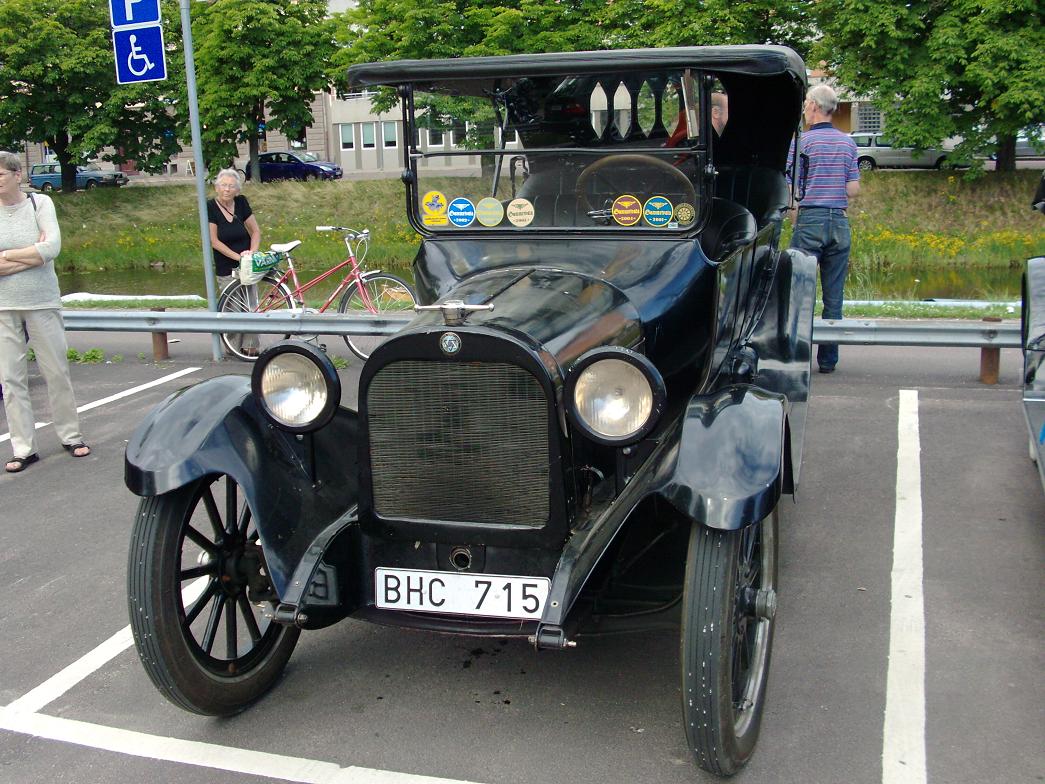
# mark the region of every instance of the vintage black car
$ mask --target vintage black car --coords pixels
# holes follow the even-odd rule
[[[139,655],[160,692],[186,710],[218,715],[235,713],[265,693],[279,677],[301,632],[351,618],[455,634],[521,638],[539,649],[567,650],[586,634],[678,624],[681,630],[681,698],[685,731],[698,765],[723,775],[735,772],[752,754],[763,711],[777,600],[778,508],[798,484],[808,396],[815,271],[813,258],[776,247],[789,193],[784,166],[801,117],[806,69],[793,50],[771,46],[673,48],[375,63],[350,69],[355,84],[396,91],[407,130],[403,178],[411,224],[424,239],[413,265],[421,306],[412,322],[377,348],[361,369],[357,412],[341,406],[340,377],[321,349],[291,340],[265,351],[250,376],[217,377],[172,395],[145,419],[126,448],[126,485],[141,497],[129,560],[130,615]],[[469,145],[424,151],[417,131],[434,123],[469,128]],[[709,122],[712,90],[728,94],[730,120],[719,136]]]

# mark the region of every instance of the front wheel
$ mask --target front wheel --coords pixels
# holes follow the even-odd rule
[[[93,180],[88,180],[85,184],[85,190],[93,190],[97,185],[97,181]]]
[[[361,286],[358,280],[344,293],[339,303],[338,312],[355,316],[376,315],[392,312],[412,312],[417,299],[411,287],[402,279],[393,275],[381,273],[364,277]],[[344,338],[350,350],[361,359],[366,360],[380,344],[387,340],[387,335],[345,335]],[[362,293],[365,286],[366,299]]]
[[[874,160],[866,157],[858,158],[858,168],[862,171],[870,171],[876,169],[876,164]]]
[[[46,182],[41,185],[41,191],[45,193],[49,193],[54,190],[54,186],[48,182]]]
[[[687,555],[681,644],[683,716],[688,743],[700,767],[719,775],[732,775],[746,763],[753,752],[759,732],[769,668],[776,604],[778,512],[774,510],[765,520],[737,531],[721,531],[693,525]]]
[[[218,302],[219,312],[234,313],[269,312],[291,310],[295,307],[290,289],[275,276],[268,275],[256,284],[245,285],[236,280],[222,292]],[[285,333],[220,333],[221,342],[229,352],[241,360],[252,362],[268,347],[290,337]]]
[[[166,494],[141,500],[132,535],[128,569],[128,605],[133,636],[141,660],[152,682],[167,699],[185,710],[206,715],[225,716],[235,714],[265,694],[280,676],[297,642],[301,630],[277,624],[257,610],[257,605],[276,601],[249,506],[230,477],[212,475]]]

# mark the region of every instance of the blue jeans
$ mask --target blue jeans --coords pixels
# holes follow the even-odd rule
[[[840,319],[842,315],[844,285],[848,269],[851,241],[850,226],[844,210],[835,208],[817,207],[800,207],[790,246],[817,257],[820,274],[823,299],[823,319]],[[817,362],[820,367],[833,368],[838,360],[838,344],[821,343],[818,347]]]

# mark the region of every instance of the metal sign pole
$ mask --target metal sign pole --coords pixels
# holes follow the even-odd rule
[[[206,206],[205,173],[202,152],[201,134],[199,122],[193,47],[191,28],[190,0],[180,0],[181,21],[185,58],[187,89],[197,194],[197,198],[203,254],[203,263],[208,309],[213,312],[217,311],[212,248]],[[218,333],[212,333],[212,358],[217,362],[223,358]]]

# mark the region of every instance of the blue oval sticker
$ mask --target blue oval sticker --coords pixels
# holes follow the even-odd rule
[[[471,201],[465,198],[455,198],[448,206],[447,214],[450,222],[459,227],[466,227],[472,224],[475,219],[476,214],[475,207]]]

